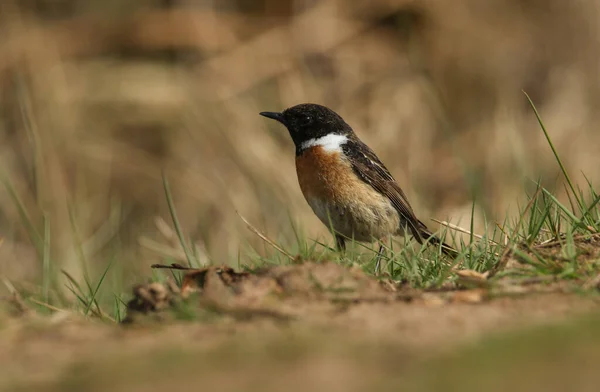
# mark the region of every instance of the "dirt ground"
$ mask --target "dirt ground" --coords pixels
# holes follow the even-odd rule
[[[577,371],[590,373],[580,378],[581,387],[591,386],[595,376],[589,358],[599,352],[598,318],[590,315],[600,311],[600,299],[597,295],[576,294],[561,282],[521,282],[518,289],[511,283],[490,285],[482,281],[476,288],[464,289],[460,283],[443,291],[423,292],[370,278],[358,269],[344,267],[334,263],[312,263],[308,262],[239,274],[228,268],[211,268],[186,272],[182,285],[153,283],[136,287],[130,304],[127,322],[118,326],[66,312],[57,312],[50,316],[41,316],[29,311],[18,313],[18,304],[0,320],[0,386],[2,390],[87,390],[148,391],[195,386],[199,390],[313,391],[397,390],[401,385],[403,390],[476,390],[488,381],[490,390],[504,390],[492,372],[490,377],[477,381],[484,372],[469,373],[468,367],[478,367],[511,357],[505,365],[529,373],[528,367],[540,363],[538,371],[546,372],[561,359],[572,366],[571,359],[579,357]],[[549,376],[536,387],[552,390],[562,384]],[[497,340],[491,354],[485,352],[472,355],[468,351],[489,345],[490,339]],[[553,354],[548,350],[576,350],[574,354]],[[497,349],[511,348],[515,351],[497,355]],[[479,276],[473,272],[468,281],[475,282]],[[559,343],[573,338],[578,340],[567,345]],[[548,328],[558,328],[546,338]],[[553,363],[542,366],[549,358]],[[519,337],[524,333],[535,337]]]

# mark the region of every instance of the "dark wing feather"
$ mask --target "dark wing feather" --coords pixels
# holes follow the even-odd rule
[[[421,233],[426,228],[424,224],[417,219],[405,194],[399,186],[389,171],[372,150],[365,144],[357,138],[352,138],[341,146],[344,152],[351,162],[354,172],[365,182],[389,199],[402,218],[403,224],[407,224],[413,235],[420,243],[422,239]]]
[[[402,219],[402,224],[406,224],[417,241],[421,244],[425,239],[434,245],[440,245],[442,252],[454,258],[458,255],[458,252],[453,248],[445,243],[431,232],[424,223],[417,219],[405,194],[399,186],[389,171],[372,150],[365,144],[357,138],[353,137],[342,146],[344,154],[349,157],[353,170],[361,179],[390,200]]]

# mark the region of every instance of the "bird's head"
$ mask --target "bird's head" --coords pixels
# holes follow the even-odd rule
[[[287,109],[282,112],[261,112],[260,115],[273,119],[283,124],[288,130],[298,150],[307,142],[313,140],[317,140],[326,136],[333,135],[347,136],[353,133],[352,128],[336,113],[332,110],[324,106],[316,104],[305,103],[294,106]]]

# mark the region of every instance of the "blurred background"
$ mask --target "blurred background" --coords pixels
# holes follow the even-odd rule
[[[178,261],[172,235],[159,218],[170,223],[160,172],[167,173],[182,228],[193,240],[202,260],[235,263],[252,249],[265,254],[264,244],[245,228],[236,210],[266,234],[288,246],[295,244],[295,227],[309,239],[332,240],[306,204],[297,185],[293,146],[284,128],[257,115],[259,111],[277,111],[302,102],[322,103],[336,110],[379,155],[407,193],[419,217],[437,230],[429,216],[469,226],[473,199],[477,203],[475,227],[484,232],[484,213],[490,225],[516,213],[518,204],[526,204],[525,190],[540,177],[547,187],[562,189],[558,168],[522,90],[532,96],[567,168],[578,183],[585,186],[583,173],[594,183],[599,180],[600,135],[597,131],[599,94],[599,2],[595,0],[562,1],[556,0],[218,0],[3,0],[0,6],[0,202],[0,274],[15,280],[37,282],[40,276],[64,268],[74,275],[103,270],[112,259],[119,264],[116,280],[139,281],[133,272],[149,275],[148,266],[169,256]]]

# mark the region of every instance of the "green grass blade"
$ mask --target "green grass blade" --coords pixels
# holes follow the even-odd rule
[[[556,206],[564,212],[572,221],[576,226],[579,226],[593,233],[595,232],[586,226],[588,225],[583,224],[581,220],[574,215],[571,211],[557,200],[555,196],[553,196],[550,192],[543,188],[543,192],[554,202]]]
[[[42,262],[42,290],[44,301],[45,303],[49,303],[49,289],[51,276],[50,275],[51,271],[50,270],[50,226],[46,217],[44,217],[44,236]]]
[[[63,274],[69,281],[73,287],[66,286],[78,299],[82,304],[85,308],[89,310],[91,306],[91,304],[95,304],[99,314],[102,314],[100,307],[96,300],[92,297],[90,300],[86,299],[86,295],[80,284],[76,280],[73,276],[71,276],[66,270],[60,270]],[[86,284],[91,295],[92,291],[91,286],[86,279]],[[77,290],[76,292],[75,287]]]
[[[114,294],[114,310],[113,315],[114,313],[114,319],[118,322],[116,323],[121,323],[122,319],[121,308],[120,310],[122,300],[120,299],[118,295]]]
[[[529,230],[530,232],[530,238],[528,238],[528,244],[531,245],[538,237],[541,230],[544,224],[547,220],[549,215],[549,209],[545,209],[545,211],[541,212],[542,216],[540,217],[538,222],[536,222],[534,226],[530,226]]]
[[[571,206],[571,212],[572,210],[575,214],[576,209],[571,196],[571,193],[565,184],[563,184],[563,185],[565,192],[566,195],[569,202],[570,208]]]
[[[88,301],[81,295],[72,287],[68,285],[65,285],[66,288],[73,293],[74,296],[80,301],[83,306],[87,306]]]
[[[91,296],[89,303],[84,312],[85,315],[87,315],[91,307],[94,302],[97,306],[97,308],[101,315],[100,309],[96,300],[96,297],[103,282],[106,276],[112,265],[113,261],[112,259],[108,264],[100,278]]]
[[[587,218],[591,218],[592,220],[591,222],[587,222],[592,225],[596,225],[596,222],[593,221],[593,216],[592,218],[591,213],[599,202],[600,202],[600,195],[596,195],[595,199],[593,201],[586,209],[583,213],[582,216],[582,220],[586,220]]]
[[[78,227],[76,213],[75,209],[73,207],[74,204],[70,202],[67,203],[67,208],[69,220],[75,241],[75,247],[82,269],[84,281],[86,284],[88,290],[88,294],[92,294],[93,290],[90,282],[87,258],[82,244],[83,244],[82,238]]]
[[[78,291],[81,295],[84,295],[84,293],[77,281],[66,271],[65,270],[61,270],[62,273],[69,281]]]
[[[583,211],[583,205],[581,201],[578,197],[575,188],[567,171],[561,159],[540,116],[533,102],[528,94],[524,91],[523,91],[528,101],[534,112],[538,122],[554,155],[555,158],[570,188],[580,207]]]
[[[532,228],[536,227],[537,223],[535,221],[536,216],[537,218],[537,213],[541,211],[539,210],[538,205],[538,198],[537,198],[533,200],[533,202],[532,207],[531,207],[529,215],[529,222],[528,226],[530,235],[530,238],[527,240],[531,240],[531,237],[534,237],[534,235],[532,231]],[[536,232],[535,236],[536,236],[539,231],[539,228]],[[542,221],[543,223],[543,218]],[[541,229],[541,224],[540,227]]]

